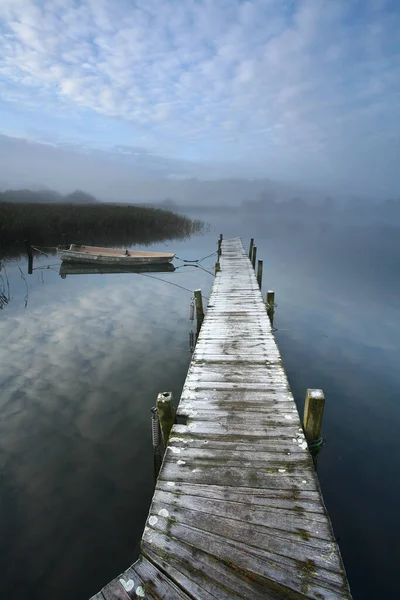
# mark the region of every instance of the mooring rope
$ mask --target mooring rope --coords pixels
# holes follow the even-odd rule
[[[180,285],[163,279],[155,276],[154,275],[150,275],[146,273],[136,273],[139,275],[146,277],[152,278],[163,282],[172,285],[188,292],[193,295],[193,290],[191,290]],[[209,299],[209,297],[204,295],[203,294],[203,298]]]
[[[213,273],[206,268],[201,265],[197,264],[184,264],[175,268],[175,272],[176,271],[179,269],[186,267],[190,267],[199,268],[214,277],[214,273]]]
[[[212,253],[199,259],[190,260],[188,259],[183,259],[177,256],[175,256],[176,259],[181,261],[185,263],[196,263],[201,262],[207,258],[208,258],[217,254],[217,251],[216,251]]]

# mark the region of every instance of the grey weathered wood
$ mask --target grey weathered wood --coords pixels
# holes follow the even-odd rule
[[[249,253],[249,258],[251,261],[252,257],[252,253],[254,244],[254,238],[251,238],[250,242]]]
[[[255,269],[257,253],[257,247],[255,246],[253,246],[252,259],[253,270],[254,269]]]
[[[203,322],[204,316],[203,303],[202,298],[202,294],[200,289],[198,289],[194,291],[195,304],[196,308],[196,314],[198,330],[199,333],[199,331]]]
[[[170,433],[175,420],[175,416],[172,401],[172,392],[163,392],[158,395],[156,405],[164,446],[164,448],[167,444]]]
[[[211,600],[323,598],[327,600],[351,598],[340,554],[325,507],[307,443],[252,265],[239,239],[222,240],[221,270],[215,279],[207,310],[183,390],[177,413],[186,419],[186,424],[175,424],[172,428],[142,540],[142,557],[123,574],[139,581],[149,598]]]
[[[262,286],[262,282],[263,266],[263,262],[262,260],[258,260],[257,277],[257,281],[260,288],[261,290]]]
[[[321,437],[321,433],[322,421],[325,403],[325,397],[323,391],[320,389],[308,389],[306,393],[303,422],[304,424],[304,432],[309,443],[319,441]]]

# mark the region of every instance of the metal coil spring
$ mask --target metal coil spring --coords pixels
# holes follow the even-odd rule
[[[151,414],[152,436],[152,440],[153,448],[154,450],[158,450],[160,446],[161,442],[161,434],[159,421],[158,412],[156,406],[151,409],[152,416]]]

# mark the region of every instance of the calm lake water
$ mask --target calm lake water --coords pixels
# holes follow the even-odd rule
[[[159,391],[172,390],[178,402],[191,356],[189,345],[191,290],[200,287],[207,297],[214,277],[203,270],[188,266],[163,274],[70,275],[61,279],[57,257],[35,259],[33,275],[28,276],[26,260],[5,262],[12,299],[0,313],[0,598],[19,600],[86,600],[135,560],[154,485],[150,412]],[[385,224],[306,223],[299,220],[272,220],[253,215],[227,214],[195,214],[211,224],[210,231],[187,240],[155,244],[155,248],[172,250],[181,258],[196,259],[214,252],[218,235],[241,236],[247,248],[250,237],[256,237],[259,258],[264,260],[263,292],[274,288],[278,305],[275,317],[276,335],[298,408],[302,413],[306,388],[323,387],[327,400],[323,428],[327,441],[319,457],[318,472],[326,504],[338,537],[354,599],[398,598],[397,572],[400,525],[398,520],[400,455],[399,440],[400,279],[398,275],[400,252],[400,226]],[[200,263],[213,271],[213,256]]]

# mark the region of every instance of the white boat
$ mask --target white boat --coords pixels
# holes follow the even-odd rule
[[[175,255],[170,253],[153,252],[119,249],[72,244],[67,249],[59,247],[58,252],[62,261],[82,263],[118,265],[124,265],[129,266],[148,264],[159,264],[168,263],[172,261]]]

